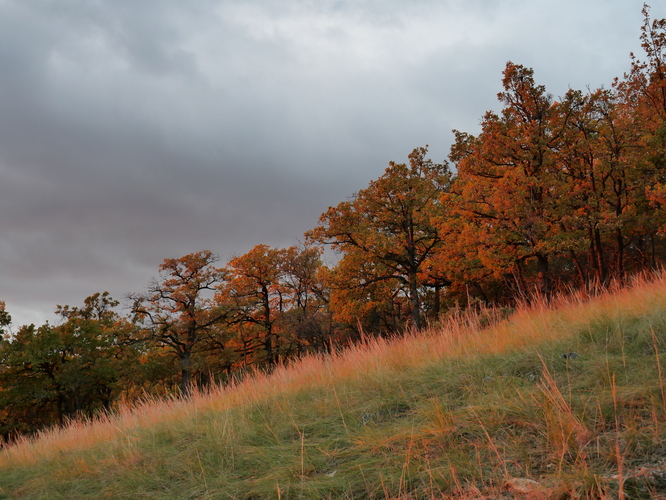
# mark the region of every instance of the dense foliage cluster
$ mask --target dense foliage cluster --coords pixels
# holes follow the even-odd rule
[[[632,56],[631,70],[607,89],[571,90],[556,100],[534,81],[533,70],[509,62],[503,72],[502,111],[485,113],[479,135],[456,131],[448,162],[436,163],[426,157],[427,148],[416,148],[409,156],[409,164],[390,163],[384,174],[352,197],[322,214],[319,225],[307,233],[305,246],[280,249],[259,245],[218,268],[215,254],[203,251],[164,261],[146,292],[130,295],[130,316],[120,315],[117,302],[105,293],[88,297],[82,307],[57,306],[61,324],[11,328],[11,318],[0,303],[0,435],[6,437],[62,422],[67,418],[111,409],[116,401],[148,394],[189,393],[192,387],[227,381],[250,367],[268,368],[307,352],[337,349],[367,335],[383,335],[435,321],[450,307],[467,307],[479,302],[503,305],[572,288],[602,288],[633,273],[663,265],[666,249],[666,20],[651,20],[646,6],[641,38],[646,60]],[[325,265],[321,256],[328,245],[340,256],[335,265]]]

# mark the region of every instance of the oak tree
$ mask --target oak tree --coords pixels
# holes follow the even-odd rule
[[[219,340],[225,336],[219,325],[229,312],[214,300],[214,293],[225,278],[225,272],[213,265],[219,260],[211,251],[205,250],[176,258],[165,259],[159,268],[159,278],[151,280],[146,293],[132,295],[132,311],[137,322],[141,328],[138,340],[148,341],[164,347],[177,356],[180,362],[181,380],[180,386],[182,394],[187,395],[191,392],[192,374],[192,357],[199,351],[204,352],[212,348],[220,350],[224,348],[224,343]]]
[[[247,362],[250,352],[260,357],[262,361],[270,365],[276,363],[279,356],[278,333],[276,323],[285,306],[285,300],[281,281],[284,250],[270,247],[266,245],[257,245],[245,254],[231,259],[225,268],[228,278],[224,285],[219,287],[217,302],[228,304],[230,308],[229,324],[236,326],[242,344],[243,358]]]
[[[375,282],[386,281],[407,289],[413,325],[418,329],[421,325],[420,289],[422,285],[419,275],[422,266],[434,253],[441,242],[441,235],[432,220],[441,209],[440,197],[448,188],[451,176],[446,164],[437,164],[426,158],[427,148],[417,148],[409,156],[409,165],[391,162],[383,175],[355,195],[351,199],[331,208],[319,218],[320,225],[305,235],[309,241],[329,245],[342,254],[342,260],[351,258],[373,264],[376,273],[354,286],[366,287]]]
[[[514,274],[518,288],[525,294],[524,265],[532,260],[536,263],[538,290],[547,295],[550,291],[549,261],[553,249],[551,245],[560,229],[553,205],[561,194],[553,182],[552,173],[555,167],[552,152],[558,143],[560,131],[552,126],[552,99],[543,86],[535,83],[532,70],[509,62],[504,71],[503,85],[505,90],[498,97],[504,105],[501,114],[487,112],[482,122],[482,131],[479,136],[458,132],[450,156],[457,169],[455,186],[447,200],[461,217],[468,233],[476,233],[479,244],[477,249],[479,259],[498,276],[508,271]]]

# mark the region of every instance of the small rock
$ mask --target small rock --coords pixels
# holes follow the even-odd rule
[[[521,494],[526,495],[534,494],[542,489],[541,485],[536,481],[530,479],[524,478],[511,478],[504,483],[504,488],[512,492]]]
[[[579,354],[575,352],[568,352],[570,353],[566,353],[562,354],[562,358],[565,359],[575,359],[579,357]]]

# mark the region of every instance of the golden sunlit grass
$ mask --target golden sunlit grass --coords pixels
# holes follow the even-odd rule
[[[590,298],[580,293],[508,311],[490,309],[467,313],[456,310],[424,332],[391,339],[378,338],[332,356],[310,356],[266,374],[257,373],[231,386],[195,395],[189,400],[148,401],[91,422],[73,422],[68,428],[51,430],[7,448],[0,453],[0,498],[331,498],[472,498],[480,492],[519,489],[511,480],[538,481],[532,495],[604,498],[630,491],[639,498],[660,487],[654,475],[636,476],[636,467],[657,466],[666,456],[666,418],[662,352],[666,352],[666,277],[660,275],[649,279],[637,279],[632,286]]]

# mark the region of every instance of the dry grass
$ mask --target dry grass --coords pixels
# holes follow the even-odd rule
[[[576,294],[519,308],[506,320],[503,311],[452,312],[441,324],[419,333],[390,339],[376,338],[332,356],[309,356],[267,374],[257,373],[234,385],[195,395],[189,400],[150,400],[89,422],[72,422],[67,428],[47,430],[35,438],[25,439],[0,452],[0,468],[22,474],[27,470],[39,471],[64,456],[70,469],[57,471],[68,485],[83,478],[134,474],[155,475],[156,462],[167,458],[151,456],[167,442],[177,441],[183,483],[201,485],[204,492],[219,492],[221,498],[279,497],[284,498],[316,498],[327,490],[332,497],[409,498],[413,491],[430,491],[430,495],[472,497],[485,488],[498,489],[513,475],[558,474],[559,485],[543,487],[553,495],[562,493],[564,478],[572,476],[569,492],[600,499],[613,489],[600,471],[606,467],[620,474],[613,494],[623,494],[633,455],[655,451],[663,442],[665,402],[659,348],[666,331],[654,322],[666,321],[666,277],[639,278],[629,287],[593,297]],[[658,378],[641,387],[631,373],[632,347],[621,330],[650,317],[652,359]],[[203,444],[183,445],[182,433],[213,441],[226,451],[221,459]],[[583,369],[558,356],[565,347],[569,351],[588,349]],[[214,484],[236,484],[234,477],[246,477],[236,490],[215,490]],[[39,491],[39,472],[33,472],[28,483],[30,492]],[[262,473],[254,462],[268,464]],[[91,449],[99,459],[86,454]]]
[[[172,399],[148,399],[138,404],[120,406],[118,412],[89,421],[74,421],[64,428],[57,428],[42,432],[35,438],[25,438],[5,449],[0,457],[0,467],[8,460],[12,463],[25,460],[32,462],[36,457],[84,447],[119,436],[136,427],[151,427],[170,420],[177,420],[207,409],[220,410],[261,400],[279,393],[314,387],[328,387],[346,379],[388,370],[398,370],[448,357],[467,357],[485,354],[495,354],[550,340],[555,340],[598,317],[634,316],[643,314],[653,309],[666,309],[666,275],[661,274],[651,279],[636,279],[630,288],[603,293],[591,300],[582,293],[558,297],[548,303],[542,301],[518,308],[511,317],[511,321],[500,321],[501,314],[492,309],[451,314],[443,324],[420,333],[391,338],[374,338],[343,352],[324,357],[316,355],[307,356],[288,366],[280,366],[272,374],[258,372],[239,383],[209,391],[196,393],[190,400]],[[490,328],[482,328],[480,324],[485,321],[491,322]]]

